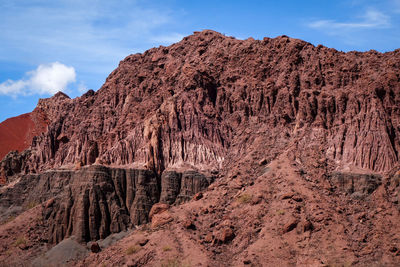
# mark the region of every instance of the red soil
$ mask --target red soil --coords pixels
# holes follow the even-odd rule
[[[15,150],[20,152],[28,148],[31,144],[33,137],[42,133],[45,132],[48,122],[47,117],[42,110],[35,109],[33,112],[24,114],[16,117],[10,118],[0,123],[0,159],[3,159],[5,155],[9,152]]]

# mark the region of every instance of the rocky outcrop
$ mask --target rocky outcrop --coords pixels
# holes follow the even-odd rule
[[[32,143],[33,138],[38,135],[46,131],[47,126],[49,122],[45,113],[41,110],[37,108],[33,112],[21,115],[20,116],[8,119],[0,123],[0,159],[2,159],[11,151],[17,151],[21,152],[30,147]]]
[[[186,171],[181,173],[174,171],[166,171],[162,173],[161,181],[161,185],[162,189],[160,199],[161,202],[170,204],[177,203],[182,203],[188,201],[197,193],[208,187],[214,180],[212,176],[208,177],[202,174],[195,171]]]
[[[63,93],[59,92],[51,98],[45,99],[40,99],[36,108],[32,112],[8,119],[0,123],[0,159],[2,159],[11,151],[17,150],[17,151],[21,152],[30,147],[34,138],[45,132],[49,123],[57,119],[57,107],[59,102],[65,99],[69,99],[69,97]]]
[[[350,194],[357,197],[364,196],[368,195],[375,191],[378,187],[378,186],[382,184],[382,175],[366,174],[346,173],[338,172],[334,172],[330,175],[329,180],[333,185],[337,189],[343,192]]]
[[[81,97],[72,100],[60,94],[50,100],[58,103],[50,108],[43,104],[39,105],[48,109],[51,122],[46,133],[35,139],[32,145],[27,172],[35,172],[55,167],[72,165],[79,161],[88,166],[97,160],[105,164],[122,165],[134,163],[152,170],[160,175],[164,169],[188,164],[204,170],[220,169],[227,158],[241,157],[248,154],[253,148],[248,138],[254,138],[254,132],[263,139],[270,155],[274,155],[291,143],[297,145],[297,151],[315,150],[316,145],[328,163],[335,167],[344,168],[351,166],[371,171],[386,172],[398,164],[400,144],[398,127],[400,99],[399,50],[382,54],[374,51],[345,53],[284,36],[273,39],[265,38],[261,41],[250,39],[242,41],[211,31],[203,31],[187,37],[172,46],[151,49],[142,54],[130,55],[122,61],[117,69],[110,74],[102,88],[96,92],[90,91]],[[299,160],[312,161],[299,154]]]
[[[25,206],[34,204],[44,203],[43,216],[48,223],[51,243],[58,243],[66,237],[75,236],[79,242],[102,239],[111,234],[126,230],[133,225],[139,225],[149,222],[149,213],[153,205],[159,201],[171,204],[187,201],[195,194],[208,187],[213,179],[193,171],[187,171],[183,173],[174,172],[175,176],[162,175],[160,179],[152,170],[138,169],[122,169],[110,168],[98,165],[94,165],[76,171],[66,170],[55,170],[44,172],[40,174],[25,175],[12,187],[3,189],[0,193],[0,206],[4,208],[15,206]],[[169,190],[174,185],[183,185],[172,189],[175,191]],[[170,186],[168,190],[164,188]]]
[[[74,100],[61,93],[40,101],[36,110],[46,116],[46,129],[37,131],[26,151],[9,153],[0,164],[0,179],[8,184],[0,188],[0,219],[43,202],[43,218],[48,227],[48,242],[55,243],[74,235],[80,243],[100,239],[134,226],[150,222],[144,229],[150,241],[133,255],[137,259],[127,262],[125,258],[110,265],[142,265],[153,261],[154,257],[165,256],[168,249],[160,253],[151,251],[154,243],[174,244],[174,250],[189,259],[197,258],[192,253],[205,252],[203,259],[212,259],[210,266],[251,264],[258,265],[271,260],[271,265],[334,265],[382,263],[395,262],[399,239],[397,233],[399,189],[400,113],[400,50],[381,54],[375,51],[345,53],[284,36],[273,38],[238,40],[209,30],[195,33],[168,47],[155,48],[125,58],[97,92],[91,90]],[[192,203],[178,207],[172,206],[192,199],[196,193],[208,187],[209,191],[195,196]],[[339,249],[345,262],[328,261]],[[218,175],[220,181],[209,187],[214,178],[211,174]],[[116,252],[103,250],[98,254]]]
[[[28,159],[30,155],[30,150],[26,150],[18,154],[18,151],[10,151],[3,159],[0,163],[0,180],[2,180],[5,182],[10,182],[12,181],[11,177],[22,172],[26,172],[28,170],[27,159]]]

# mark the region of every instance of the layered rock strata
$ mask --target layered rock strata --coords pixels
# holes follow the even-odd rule
[[[168,47],[153,48],[143,53],[127,56],[108,77],[104,85],[96,92],[92,90],[73,100],[61,93],[40,101],[38,107],[46,116],[46,128],[36,132],[28,149],[22,152],[10,152],[0,164],[0,179],[8,183],[1,191],[0,203],[6,208],[46,202],[43,215],[49,222],[50,242],[56,243],[68,236],[75,235],[81,241],[95,240],[135,225],[148,222],[148,214],[153,204],[160,202],[171,204],[184,202],[209,185],[212,179],[210,173],[217,173],[230,181],[242,177],[233,188],[240,188],[257,175],[255,170],[277,158],[286,153],[291,164],[296,165],[306,182],[322,184],[331,191],[372,196],[386,191],[378,189],[380,185],[386,186],[385,173],[391,173],[399,167],[400,143],[400,50],[384,53],[374,51],[345,53],[284,36],[273,38],[239,40],[211,31],[195,33]]]
[[[99,92],[90,91],[81,97],[74,99],[59,97],[48,113],[51,121],[47,132],[35,139],[30,149],[26,172],[34,172],[80,162],[84,165],[93,164],[97,159],[105,164],[123,165],[135,163],[153,170],[159,174],[166,168],[189,164],[205,169],[220,169],[227,158],[246,155],[253,149],[248,141],[255,136],[245,129],[260,129],[260,135],[272,137],[264,143],[271,152],[294,142],[299,151],[308,150],[314,143],[322,152],[321,157],[326,159],[334,168],[354,167],[377,172],[389,171],[398,164],[400,145],[399,141],[400,101],[400,50],[382,54],[375,51],[345,53],[284,36],[273,39],[266,38],[259,40],[249,39],[242,41],[211,31],[203,31],[194,34],[171,46],[151,49],[142,54],[131,55],[121,61],[117,69],[111,73]]]
[[[36,174],[22,176],[18,182],[12,188],[4,188],[0,193],[0,205],[2,209],[18,206],[24,207],[34,204],[44,203],[43,217],[49,224],[49,242],[57,243],[65,238],[74,235],[80,242],[102,239],[113,233],[125,230],[135,225],[139,225],[148,222],[148,215],[153,204],[160,202],[172,204],[187,201],[195,194],[208,187],[214,179],[193,171],[186,171],[182,173],[173,171],[164,173],[160,178],[152,170],[138,169],[127,169],[109,168],[97,165],[93,165],[76,171],[66,170],[54,170]]]

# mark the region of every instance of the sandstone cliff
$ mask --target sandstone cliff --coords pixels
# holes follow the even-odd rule
[[[315,142],[321,145],[322,156],[338,168],[353,167],[379,172],[391,170],[398,162],[399,150],[399,60],[400,50],[383,54],[372,51],[364,53],[354,52],[344,53],[321,46],[316,47],[308,43],[284,36],[273,39],[240,41],[211,31],[204,31],[185,38],[180,42],[169,47],[152,48],[144,53],[128,56],[110,75],[98,93],[91,91],[77,99],[61,98],[53,110],[48,131],[34,140],[29,161],[29,172],[82,162],[85,166],[92,164],[98,159],[105,164],[117,165],[138,164],[160,172],[169,167],[179,166],[186,163],[207,168],[220,168],[228,155],[247,154],[251,149],[244,130],[253,127],[265,130],[264,136],[279,135],[299,146]],[[272,139],[265,144],[274,147],[281,146]]]
[[[42,192],[35,202],[44,203],[42,214],[50,224],[48,241],[56,243],[72,235],[82,242],[99,239],[134,226],[148,223],[150,209],[155,203],[176,204],[191,200],[193,195],[208,188],[201,205],[190,202],[181,210],[177,207],[159,216],[152,226],[168,225],[163,234],[184,236],[186,244],[194,250],[200,246],[213,267],[223,263],[240,264],[255,252],[255,262],[260,263],[267,254],[277,265],[281,260],[288,264],[322,264],[316,255],[309,255],[296,245],[300,242],[302,247],[326,258],[334,257],[329,253],[318,251],[318,244],[326,238],[345,250],[343,259],[362,264],[378,261],[394,263],[400,248],[398,234],[390,231],[392,221],[399,217],[398,182],[400,139],[400,50],[384,53],[374,51],[346,53],[287,37],[239,40],[208,30],[195,33],[168,47],[153,48],[141,54],[130,55],[123,60],[97,92],[91,90],[80,97],[71,99],[61,94],[40,102],[38,107],[47,111],[48,127],[33,139],[30,147],[25,152],[8,154],[0,164],[0,173],[9,184],[0,191],[2,208],[16,206],[15,195],[30,181],[36,181],[31,192]],[[131,266],[136,266],[162,258],[155,249],[149,248]],[[258,252],[268,239],[290,243],[273,248],[279,255]],[[178,252],[195,257],[174,239]],[[167,223],[181,221],[190,232],[182,232],[181,226]],[[293,252],[305,261],[293,261]],[[385,242],[393,243],[394,249],[377,237],[380,233]],[[148,232],[156,240],[161,240],[157,233]],[[218,176],[217,186],[209,185]],[[32,198],[32,193],[27,190],[26,199]],[[360,263],[360,254],[368,256]],[[366,214],[359,214],[364,209],[371,211]]]
[[[23,151],[27,149],[32,145],[32,141],[38,136],[47,131],[48,124],[56,119],[57,107],[60,100],[70,98],[61,92],[48,99],[40,99],[36,108],[30,113],[25,114],[12,118],[6,120],[0,124],[0,159],[3,159],[0,169],[0,184],[6,182],[6,177],[25,170],[25,160],[21,161],[21,156],[18,157],[17,154],[13,153],[5,157],[10,151],[17,151],[24,155],[30,154]],[[19,158],[13,162],[11,160],[17,158]],[[26,158],[23,155],[22,158]]]

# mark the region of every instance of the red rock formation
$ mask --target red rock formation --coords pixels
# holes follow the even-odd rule
[[[28,162],[18,162],[17,164],[11,164],[11,159],[16,159],[20,161],[20,157],[11,154],[9,158],[4,157],[11,151],[16,151],[21,152],[30,147],[35,138],[43,133],[45,133],[50,122],[56,120],[59,101],[65,99],[70,99],[65,93],[60,92],[50,98],[44,99],[40,99],[36,108],[32,112],[8,119],[0,123],[0,159],[4,159],[2,163],[0,163],[0,174],[0,184],[6,182],[6,177],[14,174],[18,169],[18,172],[26,169],[24,168],[17,168],[11,165],[25,166]],[[65,137],[56,141],[65,142]]]
[[[0,159],[2,159],[11,151],[17,151],[21,152],[30,147],[32,143],[33,138],[38,135],[46,131],[47,126],[49,122],[45,113],[42,109],[36,108],[33,112],[24,114],[16,117],[10,118],[0,123]],[[0,171],[0,184],[6,183],[6,175]]]
[[[273,39],[240,41],[211,31],[204,31],[185,38],[180,42],[171,46],[151,49],[142,54],[129,55],[110,75],[98,93],[91,91],[79,98],[73,99],[59,97],[51,110],[49,131],[33,144],[30,171],[36,171],[75,163],[81,161],[86,165],[94,163],[97,158],[106,164],[123,165],[135,163],[155,170],[160,174],[165,168],[178,167],[184,164],[210,169],[219,169],[227,157],[247,154],[251,149],[249,128],[265,133],[262,138],[270,137],[265,143],[273,154],[294,141],[298,151],[307,150],[313,144],[321,146],[321,155],[339,169],[353,167],[380,172],[391,170],[398,162],[400,144],[398,123],[400,119],[399,50],[383,54],[372,51],[364,53],[354,52],[344,53],[283,36]]]
[[[356,264],[376,262],[393,263],[395,255],[381,250],[380,232],[386,242],[397,242],[388,230],[392,222],[398,222],[398,185],[392,175],[399,168],[400,134],[400,50],[384,53],[374,51],[345,53],[287,37],[239,40],[211,31],[203,31],[194,34],[171,46],[151,49],[142,54],[131,55],[123,60],[97,92],[91,91],[73,100],[61,94],[39,103],[50,121],[47,131],[33,139],[31,147],[22,154],[11,153],[0,163],[0,172],[10,181],[21,177],[20,182],[3,193],[5,206],[10,206],[22,183],[31,177],[41,180],[37,192],[47,188],[49,192],[40,194],[43,201],[58,195],[51,206],[44,210],[44,215],[52,225],[50,241],[57,242],[70,235],[75,235],[81,241],[103,238],[112,233],[149,221],[148,214],[153,204],[159,202],[173,204],[191,200],[193,195],[209,186],[211,174],[220,176],[219,186],[209,187],[202,199],[183,206],[185,218],[203,203],[204,218],[195,214],[191,218],[197,230],[182,232],[179,212],[173,208],[152,218],[154,233],[166,230],[166,236],[186,235],[198,231],[196,246],[204,240],[208,252],[221,257],[208,265],[215,266],[222,263],[250,262],[247,257],[266,246],[264,240],[281,240],[294,245],[290,250],[282,251],[287,245],[268,244],[269,248],[250,261],[260,265],[268,258],[274,266],[283,260],[286,265],[316,265],[328,262],[329,253],[316,250],[324,239],[329,239],[345,251],[345,258]],[[300,255],[297,245],[299,241],[316,256],[304,255],[298,263],[292,255]],[[100,164],[111,167],[99,174],[84,165]],[[57,177],[49,169],[69,169],[70,177]],[[141,262],[150,262],[156,253],[142,249],[150,253],[136,258]],[[371,208],[374,212],[359,218],[360,210]],[[365,247],[366,240],[370,240],[376,247]],[[378,204],[391,213],[381,214]],[[359,255],[369,255],[360,262],[356,261]],[[195,239],[187,236],[185,246]],[[254,195],[245,195],[248,188]],[[363,224],[366,217],[372,224]],[[371,231],[376,235],[367,237]]]
[[[3,159],[6,154],[11,151],[16,150],[20,152],[30,147],[33,137],[39,135],[45,131],[47,126],[49,122],[46,115],[40,109],[35,109],[33,112],[24,114],[19,116],[8,119],[0,123],[0,158]]]

